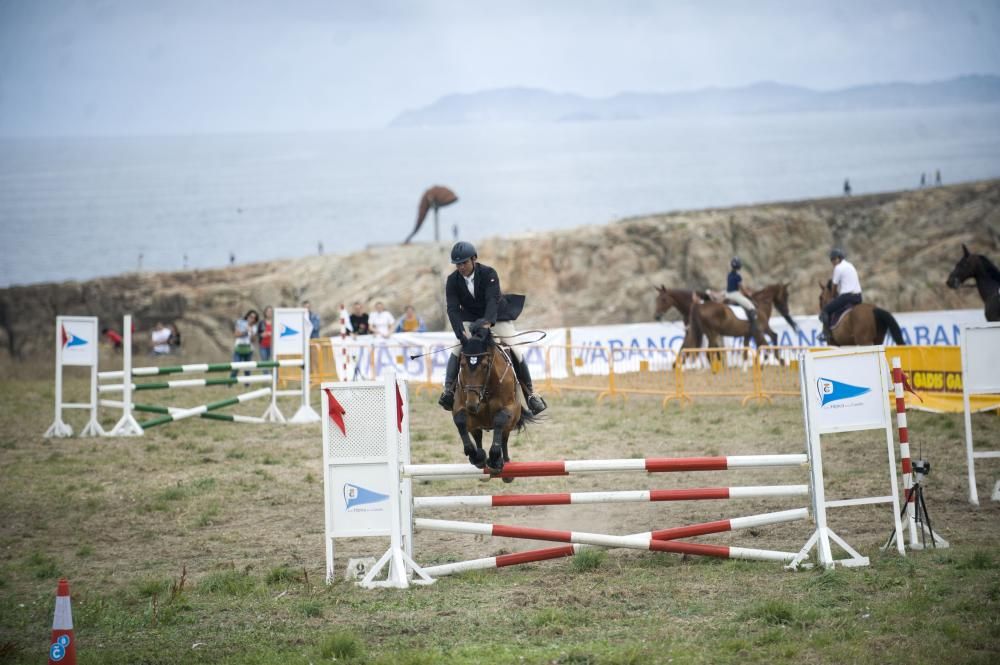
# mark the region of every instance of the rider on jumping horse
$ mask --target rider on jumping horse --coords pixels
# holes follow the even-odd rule
[[[730,301],[740,306],[745,310],[751,334],[756,339],[759,334],[757,330],[756,317],[756,308],[752,300],[749,291],[742,286],[742,277],[739,271],[742,267],[742,263],[739,257],[734,256],[731,260],[730,264],[732,269],[727,277],[727,282],[725,298]]]
[[[843,251],[837,247],[829,252],[829,258],[834,267],[831,280],[832,284],[838,288],[838,295],[824,306],[819,316],[823,326],[823,335],[825,340],[829,340],[831,336],[830,330],[832,319],[837,313],[844,309],[862,303],[862,291],[857,271],[853,265],[847,260]]]
[[[493,337],[499,341],[504,341],[517,334],[512,322],[519,315],[524,303],[524,296],[514,294],[502,295],[498,274],[493,268],[479,263],[475,247],[470,242],[460,241],[454,245],[451,251],[451,262],[457,269],[447,278],[445,286],[448,318],[459,342],[465,342],[475,329],[492,329]],[[511,346],[510,350],[516,375],[521,386],[530,411],[536,415],[542,412],[547,406],[544,400],[533,392],[532,381],[528,367],[518,346]],[[454,403],[454,392],[460,364],[460,347],[456,345],[448,362],[444,390],[439,399],[439,404],[446,410],[451,411]]]

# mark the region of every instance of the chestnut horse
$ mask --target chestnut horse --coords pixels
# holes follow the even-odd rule
[[[888,311],[866,303],[857,304],[840,316],[838,321],[831,327],[830,336],[826,343],[836,346],[875,345],[883,343],[887,332],[891,335],[892,340],[899,345],[904,344],[900,328],[894,316]],[[837,295],[837,289],[833,284],[831,279],[825,284],[819,283],[821,290],[819,301],[820,310]]]
[[[482,336],[474,335],[463,343],[453,409],[453,419],[463,443],[463,448],[471,463],[479,468],[487,467],[492,474],[501,473],[505,462],[509,461],[508,440],[511,432],[516,429],[520,431],[537,419],[527,409],[523,408],[518,397],[520,389],[508,351],[496,344],[491,335]],[[483,430],[493,430],[493,439],[488,456],[482,446]]]
[[[685,325],[689,324],[691,308],[694,303],[711,300],[707,293],[683,289],[667,289],[663,284],[657,287],[657,296],[655,304],[654,317],[655,321],[661,321],[664,315],[672,308],[676,308],[682,316]]]
[[[691,307],[691,334],[687,337],[696,340],[696,346],[701,344],[702,334],[708,337],[709,347],[720,347],[720,336],[744,337],[745,345],[751,336],[749,322],[738,318],[727,304],[714,302],[705,302]],[[754,339],[758,347],[767,345],[767,341],[763,335],[767,335],[773,345],[777,345],[779,337],[769,326],[772,308],[776,309],[795,331],[799,328],[792,318],[788,309],[788,283],[771,284],[751,295],[757,307],[757,324],[758,332]]]
[[[992,322],[1000,321],[1000,270],[985,256],[970,253],[966,246],[962,244],[963,255],[949,275],[946,282],[947,286],[953,289],[958,289],[962,283],[970,278],[974,279],[977,288],[984,305],[984,314],[987,321]]]

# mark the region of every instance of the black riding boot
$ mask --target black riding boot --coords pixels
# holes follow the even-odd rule
[[[755,310],[746,310],[747,318],[749,326],[751,336],[755,341],[760,335],[760,334],[756,319],[757,318],[757,314]]]
[[[454,404],[454,394],[460,363],[458,356],[451,355],[448,362],[444,387],[444,389],[439,399],[439,405],[447,411],[451,411]]]
[[[830,316],[826,311],[821,310],[818,318],[821,322],[822,330],[818,340],[822,343],[828,343],[831,337],[831,334],[829,326]]]
[[[542,397],[534,393],[532,384],[532,380],[527,362],[523,360],[518,361],[517,357],[511,354],[515,372],[523,392],[529,409],[533,415],[537,415],[546,409],[547,405]]]

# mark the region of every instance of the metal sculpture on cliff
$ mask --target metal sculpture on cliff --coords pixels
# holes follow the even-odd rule
[[[439,241],[439,232],[438,209],[456,202],[458,198],[456,194],[447,187],[435,185],[424,192],[420,200],[417,217],[414,229],[402,244],[408,244],[420,229],[429,211],[433,210],[434,216],[434,238],[435,242]]]
[[[967,280],[971,278],[975,281],[975,285],[984,304],[984,314],[987,321],[992,322],[1000,321],[1000,270],[986,256],[970,253],[965,244],[962,244],[963,255],[949,275],[946,282],[947,286],[953,289],[957,289]]]

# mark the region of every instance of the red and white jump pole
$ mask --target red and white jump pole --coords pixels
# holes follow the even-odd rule
[[[909,441],[909,436],[903,383],[904,379],[900,357],[892,357],[892,374],[894,385],[894,390],[904,493],[907,528],[909,536],[909,545],[911,549],[923,549],[923,541],[918,536],[916,517],[917,513],[916,494],[912,489],[914,483]],[[931,530],[925,524],[921,523],[925,534],[919,534],[932,539],[936,547],[949,547],[949,543]]]
[[[692,488],[688,489],[585,492],[565,493],[417,497],[413,499],[414,508],[496,507],[624,503],[700,500],[716,500],[805,496],[809,494],[808,485],[796,485]]]
[[[671,542],[675,539],[755,527],[808,518],[808,509],[802,508],[790,510],[661,530],[625,536],[621,536],[469,522],[416,518],[413,523],[419,529],[501,537],[573,543],[579,545],[649,550],[723,558],[788,562],[795,557],[797,553],[757,549],[678,542]],[[426,568],[425,572],[432,577],[471,569],[507,566],[575,554],[578,548],[550,548],[522,553]]]
[[[500,474],[491,474],[488,469],[479,469],[466,464],[403,464],[403,477],[415,478],[499,477],[504,478],[564,476],[574,474],[625,471],[644,471],[649,473],[726,470],[738,468],[806,466],[808,457],[804,454],[782,454],[776,455],[724,456],[677,458],[614,459],[606,460],[573,460],[530,462],[508,462]]]

